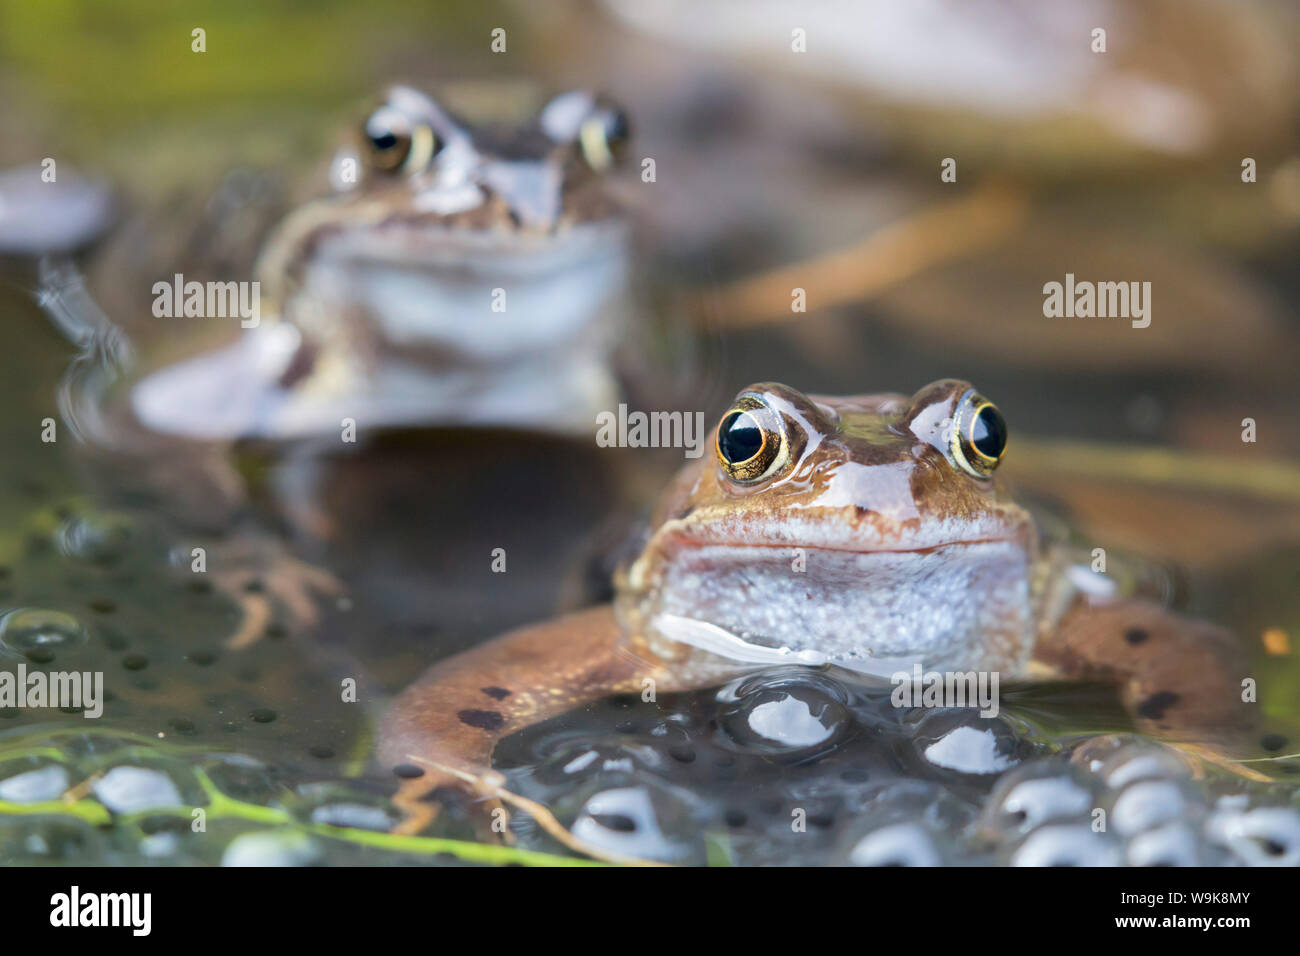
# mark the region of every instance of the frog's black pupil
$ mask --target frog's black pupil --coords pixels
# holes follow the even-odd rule
[[[730,464],[741,464],[757,455],[762,446],[763,438],[761,429],[752,416],[745,412],[733,412],[723,421],[719,435],[719,447],[723,455]]]
[[[606,139],[609,144],[614,145],[621,144],[630,139],[630,124],[626,113],[621,110],[614,110],[607,121],[606,130]]]
[[[1007,440],[1006,422],[996,408],[986,404],[978,413],[972,425],[971,435],[972,443],[981,454],[991,459],[998,459],[1005,449]]]
[[[367,128],[367,135],[376,150],[383,151],[394,148],[397,144],[397,136],[392,130],[375,123],[370,123]]]

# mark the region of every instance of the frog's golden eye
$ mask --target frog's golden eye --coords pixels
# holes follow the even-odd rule
[[[405,113],[390,106],[381,106],[367,118],[362,131],[370,163],[375,168],[384,172],[392,172],[400,169],[415,170],[423,168],[436,151],[437,145],[435,134],[427,125],[413,123]]]
[[[581,123],[578,138],[584,160],[595,172],[604,172],[622,159],[631,140],[631,126],[626,111],[603,102]]]
[[[716,452],[722,468],[732,480],[744,483],[756,482],[775,474],[789,459],[789,447],[783,419],[778,413],[756,398],[747,396],[742,398],[723,417],[717,429]]]
[[[950,446],[952,457],[961,468],[976,477],[987,478],[998,465],[1006,450],[1008,434],[1005,420],[997,408],[985,398],[972,390],[964,395],[958,404]]]

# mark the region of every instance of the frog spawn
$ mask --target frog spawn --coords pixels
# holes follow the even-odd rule
[[[1132,734],[1090,738],[1070,751],[1052,754],[1027,739],[1011,719],[981,719],[974,710],[897,711],[879,693],[864,693],[819,671],[781,668],[735,681],[719,691],[673,696],[658,704],[617,697],[588,710],[581,725],[570,716],[516,736],[501,746],[526,761],[507,771],[515,788],[548,802],[575,835],[607,852],[670,863],[823,863],[918,866],[1003,862],[1019,865],[1295,865],[1300,862],[1300,811],[1261,802],[1267,795],[1230,780],[1207,785],[1178,751]],[[0,800],[30,806],[53,802],[82,783],[83,805],[101,805],[116,823],[110,830],[70,815],[43,813],[0,819],[0,858],[7,862],[198,862],[237,865],[292,865],[372,859],[373,852],[303,831],[313,825],[379,832],[395,820],[384,790],[358,783],[291,782],[272,766],[245,755],[221,754],[198,762],[106,733],[87,733],[61,741],[62,760],[36,756],[0,760]],[[287,811],[282,825],[210,818],[207,837],[190,831],[192,807],[209,805],[195,768],[228,800]],[[515,813],[511,826],[521,846],[555,849],[528,814]],[[1092,828],[1097,809],[1105,811],[1106,831]]]
[[[171,820],[167,815],[188,811],[188,806],[201,804],[201,792],[192,771],[184,761],[153,753],[141,754],[136,739],[89,733],[68,739],[50,739],[62,749],[61,759],[26,756],[0,761],[0,799],[38,812],[39,805],[79,808],[77,813],[43,812],[0,818],[0,859],[7,864],[78,863],[101,865],[108,861],[127,862],[175,855],[177,840],[165,833]],[[96,820],[122,821],[122,826],[105,830]],[[188,816],[180,822],[188,829]]]
[[[795,763],[813,760],[838,746],[852,730],[853,726],[846,704],[848,694],[842,686],[830,678],[790,668],[774,671],[732,682],[718,692],[718,700],[724,705],[718,716],[719,741],[737,750],[764,754],[775,760]]]
[[[291,649],[274,640],[257,659],[213,652],[207,636],[223,630],[230,610],[188,567],[160,592],[156,582],[171,537],[156,525],[59,499],[32,520],[23,561],[0,569],[0,644],[0,670],[13,673],[22,662],[30,675],[38,670],[104,671],[103,722],[85,719],[81,708],[0,707],[0,863],[78,862],[95,865],[220,863],[225,848],[242,833],[262,834],[273,830],[254,808],[271,808],[295,834],[308,827],[388,828],[390,783],[343,784],[325,794],[315,781],[332,772],[347,737],[315,713],[304,736],[273,752],[284,755],[273,764],[223,750],[233,745],[262,752],[305,712],[301,705],[278,711],[266,706],[265,688],[298,661]],[[347,840],[317,840],[321,858],[346,863],[374,855]],[[299,688],[313,689],[312,679],[298,670],[293,679]],[[263,860],[300,858],[287,851],[261,854]],[[209,785],[226,800],[214,811]],[[205,827],[196,828],[195,809],[206,811]],[[121,733],[123,719],[139,732]]]
[[[1300,811],[1294,807],[1264,806],[1251,809],[1243,807],[1244,801],[1229,800],[1220,801],[1207,821],[1206,836],[1210,842],[1225,849],[1239,861],[1249,865],[1300,866]]]
[[[242,754],[182,754],[136,737],[99,732],[31,740],[31,746],[42,754],[0,758],[0,800],[24,807],[24,813],[0,816],[0,862],[7,864],[79,863],[89,865],[127,865],[144,863],[300,866],[322,862],[373,863],[387,858],[380,852],[347,840],[346,830],[387,831],[394,820],[385,788],[329,782],[296,781],[272,765]],[[321,839],[321,828],[339,828],[340,839]],[[57,760],[43,754],[55,745],[61,752]],[[203,824],[196,827],[196,809],[204,810]]]
[[[1001,859],[1014,865],[1091,865],[1180,866],[1300,864],[1300,812],[1293,807],[1258,806],[1248,793],[1217,791],[1240,784],[1236,781],[1194,781],[1196,768],[1178,751],[1149,739],[1130,735],[1110,735],[1091,739],[1075,749],[1068,767],[1032,766],[1008,775],[999,783],[985,809],[981,823],[983,837],[998,848]]]
[[[866,694],[823,671],[781,666],[733,681],[719,690],[673,696],[660,703],[618,697],[586,709],[581,727],[569,715],[517,734],[498,747],[497,757],[514,790],[550,806],[575,835],[608,851],[666,862],[776,863],[845,861],[916,864],[942,861],[940,848],[975,817],[970,802],[948,791],[941,778],[981,778],[979,760],[997,752],[1006,763],[1019,760],[998,730],[995,741],[950,713],[947,726],[931,725],[929,747],[960,726],[966,730],[939,752],[964,766],[961,774],[934,763],[930,780],[909,779],[912,765],[926,761],[921,754],[905,759],[897,753],[912,736],[885,693]],[[513,823],[521,844],[542,848],[547,843],[522,814]],[[969,713],[965,720],[998,725]]]
[[[679,864],[700,864],[706,862],[703,842],[690,835],[695,815],[695,802],[688,795],[655,782],[644,782],[639,784],[602,789],[587,799],[572,826],[572,835],[587,843],[623,856]]]
[[[512,789],[549,805],[574,834],[608,852],[679,863],[903,865],[920,866],[1004,863],[1021,866],[1162,865],[1256,865],[1300,863],[1300,810],[1263,804],[1277,791],[1241,792],[1243,782],[1222,774],[1199,779],[1200,769],[1178,750],[1136,734],[1094,736],[1061,751],[1042,745],[1012,717],[981,718],[974,709],[896,710],[884,694],[840,682],[825,671],[778,668],[742,678],[717,691],[675,695],[657,704],[619,697],[517,734],[498,748]],[[511,823],[522,846],[554,848],[526,814]]]
[[[34,769],[18,771],[0,780],[0,801],[22,805],[56,800],[69,788],[70,780],[67,768],[55,763],[46,763]],[[6,772],[7,767],[0,767],[0,773]]]

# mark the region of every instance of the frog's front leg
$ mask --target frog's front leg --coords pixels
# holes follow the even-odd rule
[[[641,693],[649,679],[658,693],[683,689],[667,668],[643,647],[625,643],[610,606],[601,606],[512,632],[435,665],[419,681],[400,695],[386,715],[380,736],[380,760],[391,767],[408,764],[424,771],[422,776],[405,781],[394,801],[407,815],[400,832],[420,832],[437,813],[425,799],[436,789],[449,786],[473,790],[488,798],[499,793],[503,781],[491,771],[491,755],[498,742],[511,733],[614,693]]]
[[[1149,601],[1125,600],[1101,604],[1078,603],[1068,611],[1053,633],[1039,641],[1034,659],[1056,677],[1113,680],[1121,690],[1123,702],[1141,729],[1158,736],[1187,740],[1211,740],[1248,730],[1256,719],[1255,705],[1242,701],[1242,680],[1250,675],[1245,653],[1233,635],[1208,622],[1185,617]]]

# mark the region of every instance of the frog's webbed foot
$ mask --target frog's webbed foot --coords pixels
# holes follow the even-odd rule
[[[413,836],[426,832],[437,820],[443,805],[433,798],[437,791],[451,789],[462,791],[473,798],[475,826],[482,841],[514,844],[514,839],[509,829],[510,814],[497,794],[505,785],[505,779],[499,772],[489,771],[477,776],[426,763],[412,756],[426,772],[420,777],[405,780],[393,797],[393,804],[403,815],[390,831],[395,834]]]
[[[329,571],[294,558],[275,544],[254,548],[243,547],[220,557],[223,567],[213,572],[215,587],[240,609],[240,623],[224,643],[232,650],[245,649],[260,640],[277,619],[294,632],[310,630],[320,621],[320,600],[342,596],[344,589],[340,581]]]

